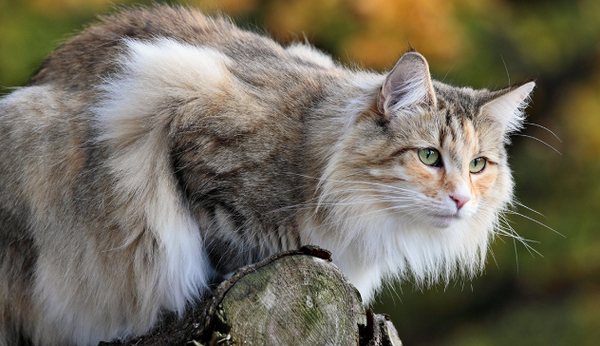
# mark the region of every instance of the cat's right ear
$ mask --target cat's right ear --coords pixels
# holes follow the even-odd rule
[[[395,66],[388,74],[380,90],[377,105],[378,111],[385,116],[389,116],[394,112],[405,110],[413,110],[419,107],[428,107],[435,108],[436,104],[436,99],[431,80],[428,63],[424,57],[418,52],[411,51],[404,54],[399,60]]]

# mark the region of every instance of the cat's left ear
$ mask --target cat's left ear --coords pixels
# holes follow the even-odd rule
[[[515,88],[510,88],[497,92],[499,95],[486,103],[482,108],[482,114],[491,118],[495,122],[499,123],[503,128],[505,133],[511,133],[521,129],[524,118],[524,110],[527,106],[529,102],[531,94],[535,86],[535,81],[533,80]]]
[[[416,52],[412,51],[404,54],[399,60],[395,66],[388,74],[381,88],[377,102],[378,113],[388,116],[393,112],[401,110],[413,110],[419,107],[430,107],[435,108],[436,104],[436,99],[431,80],[428,63],[422,55]]]

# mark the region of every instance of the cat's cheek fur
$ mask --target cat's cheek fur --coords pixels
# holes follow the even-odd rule
[[[489,193],[496,183],[497,182],[498,172],[496,165],[488,164],[488,166],[492,166],[486,169],[486,171],[478,174],[473,174],[471,178],[474,194],[478,198]]]
[[[417,160],[414,159],[406,164],[405,171],[410,180],[418,189],[426,197],[434,199],[439,195],[443,182],[442,172],[440,168],[427,166]]]

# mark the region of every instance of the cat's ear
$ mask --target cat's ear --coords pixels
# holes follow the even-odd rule
[[[524,110],[527,106],[532,92],[535,86],[535,81],[531,81],[514,88],[510,88],[497,92],[499,95],[486,103],[482,108],[482,113],[501,125],[505,133],[511,133],[521,129],[524,118]]]
[[[382,114],[388,115],[392,112],[400,110],[410,110],[419,107],[430,107],[435,108],[436,103],[436,99],[431,80],[428,64],[426,60],[420,53],[414,52],[406,52],[399,60],[395,66],[388,74],[380,90],[377,105],[378,111]]]

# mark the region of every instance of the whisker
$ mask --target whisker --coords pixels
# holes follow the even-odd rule
[[[505,226],[498,225],[498,229],[502,235],[511,237],[515,240],[519,240],[520,243],[525,246],[525,247],[532,256],[534,251],[537,254],[542,257],[545,257],[541,253],[536,250],[530,245],[528,243],[538,243],[540,242],[529,239],[523,237],[518,234],[510,224],[508,220],[502,215],[500,217],[503,222]]]
[[[500,268],[499,264],[497,260],[494,252],[490,245],[488,245],[488,251],[493,260],[495,264],[498,269]]]
[[[275,212],[289,209],[300,208],[304,209],[312,207],[321,206],[344,206],[359,205],[367,203],[380,202],[403,202],[408,201],[411,199],[389,198],[376,198],[372,199],[362,200],[351,202],[335,202],[313,203],[302,203],[294,205],[282,207],[277,209],[272,210],[268,213],[273,213]]]
[[[533,139],[541,143],[542,143],[553,150],[557,153],[562,156],[562,153],[548,143],[540,139],[529,135],[521,134],[514,134],[515,136],[519,136]]]
[[[507,229],[500,228],[500,234],[510,237],[514,239],[519,240],[520,243],[531,250],[532,250],[538,254],[543,257],[543,255],[542,255],[534,249],[527,243],[533,243],[538,244],[541,242],[521,237],[511,226]]]
[[[384,208],[377,209],[369,212],[362,213],[355,215],[346,217],[342,220],[337,220],[337,218],[334,220],[332,219],[322,225],[333,225],[349,221],[347,220],[352,220],[371,215],[390,210],[402,211],[402,209],[410,209],[415,207],[412,205],[404,205],[402,206],[395,206]]]
[[[517,274],[519,274],[519,260],[517,247],[516,243],[516,240],[517,239],[513,238],[513,247],[515,252],[516,268]]]
[[[552,131],[546,127],[542,125],[536,123],[528,122],[524,122],[525,125],[529,125],[537,127],[545,130],[550,133],[561,143],[562,143],[562,140]]]
[[[507,75],[508,83],[510,89],[511,84],[510,79],[510,75],[506,64],[501,54],[500,57],[502,61],[506,71]]]
[[[324,197],[328,195],[341,194],[341,195],[354,193],[355,192],[381,192],[380,190],[365,188],[353,188],[340,191],[331,191],[320,196],[312,198],[304,202],[293,205],[285,206],[272,210],[268,213],[272,213],[285,210],[296,209],[306,209],[312,207],[324,206],[349,205],[356,205],[379,202],[383,203],[388,202],[402,203],[414,201],[414,198],[400,195],[396,196],[392,195],[374,196],[370,196],[371,198],[356,199],[355,201],[349,201],[344,198],[340,198],[339,201],[327,201]],[[315,202],[318,198],[320,201]]]
[[[515,201],[514,203],[520,207],[522,207],[538,215],[547,219],[547,217],[541,213],[519,202]]]
[[[539,225],[544,227],[565,238],[566,238],[566,236],[550,227],[539,221],[535,219],[517,212],[512,210],[505,210],[504,212],[511,214],[520,216]]]
[[[363,184],[376,186],[394,190],[412,193],[416,193],[415,191],[408,189],[401,188],[396,186],[381,183],[364,181],[346,180],[342,180],[332,179],[321,177],[323,178],[314,177],[297,173],[293,173],[289,172],[288,174],[296,175],[302,177],[309,179],[317,180],[321,180],[325,182],[344,183],[359,184]],[[350,176],[352,175],[347,175]]]
[[[501,234],[512,239],[515,246],[515,252],[517,252],[516,241],[517,241],[522,245],[523,245],[530,255],[534,256],[534,253],[540,256],[540,257],[544,257],[541,253],[531,246],[531,245],[527,244],[528,239],[524,239],[517,235],[512,234],[507,231],[503,231]],[[517,260],[518,262],[518,257]]]
[[[524,238],[517,233],[511,226],[509,221],[503,214],[499,214],[498,219],[495,224],[495,229],[497,234],[501,236],[512,238],[515,251],[515,256],[518,266],[518,250],[516,244],[517,241],[523,245],[533,257],[534,253],[535,253],[541,257],[545,257],[541,253],[536,250],[530,245],[527,243],[539,243],[539,242]],[[502,237],[497,238],[503,241]]]
[[[441,81],[444,82],[446,79],[448,75],[456,64],[456,63],[452,65],[448,70],[444,76]]]
[[[355,188],[347,188],[343,190],[338,190],[330,191],[322,193],[318,197],[312,198],[315,199],[327,196],[334,194],[339,195],[343,195],[348,193],[359,192],[372,192],[381,194],[382,193],[390,194],[393,193],[408,192],[406,191],[382,191],[381,189],[369,188],[353,187]],[[416,195],[419,193],[415,193],[412,195]],[[400,195],[397,197],[403,196],[405,195]]]

